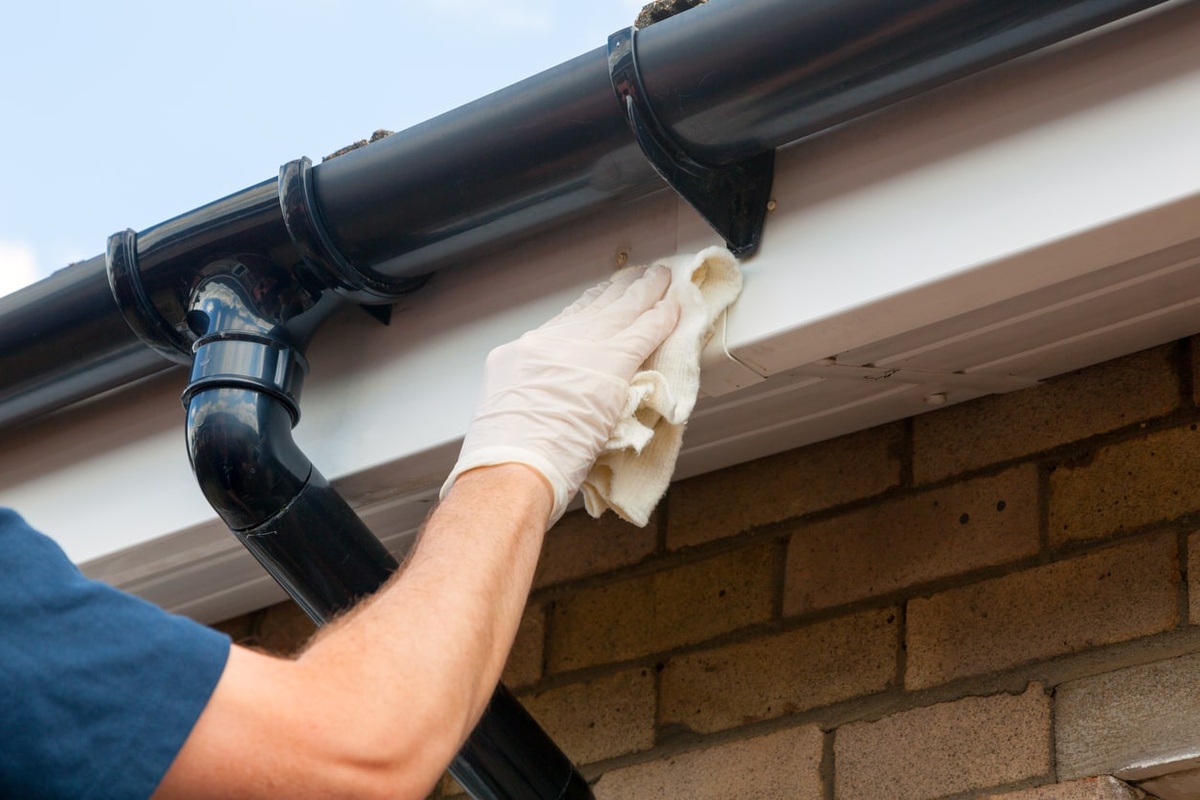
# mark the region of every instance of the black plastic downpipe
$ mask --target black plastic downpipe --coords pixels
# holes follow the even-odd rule
[[[674,142],[700,162],[722,166],[768,151],[947,82],[1157,4],[1163,0],[934,0],[713,0],[638,33],[638,65],[647,103]],[[661,189],[664,185],[634,140],[610,80],[607,49],[603,46],[539,75],[310,170],[307,198],[321,221],[315,247],[331,262],[349,263],[358,283],[394,283],[485,254],[534,232]],[[12,424],[167,368],[170,362],[155,358],[123,321],[124,312],[105,300],[105,277],[94,258],[0,301],[0,426]],[[221,206],[254,205],[252,196],[274,197],[273,180],[139,233],[135,250],[154,309],[179,330],[178,305],[157,287],[237,250],[247,228]],[[263,209],[267,216],[250,220],[263,234],[283,226],[277,210]]]
[[[274,291],[287,274],[263,262],[251,263],[241,259],[219,259],[192,290],[185,314],[196,340],[191,379],[182,397],[187,413],[187,445],[192,467],[207,499],[235,535],[315,622],[323,625],[381,587],[398,567],[396,560],[296,445],[291,432],[300,415],[299,395],[307,368],[303,353],[312,331],[337,305],[333,292]],[[575,767],[503,685],[498,686],[482,718],[449,769],[471,796],[483,799],[588,800],[593,794]]]

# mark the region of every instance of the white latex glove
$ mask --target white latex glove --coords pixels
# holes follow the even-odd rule
[[[443,498],[461,473],[480,467],[513,462],[526,464],[543,475],[554,492],[552,523],[562,515],[624,412],[630,381],[639,367],[673,329],[680,315],[677,302],[663,298],[670,281],[670,271],[660,266],[641,272],[630,270],[594,288],[541,327],[492,351],[487,358],[482,398],[469,425],[458,461],[440,492]]]

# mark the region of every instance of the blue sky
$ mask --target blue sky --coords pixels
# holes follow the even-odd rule
[[[605,44],[609,33],[629,25],[645,0],[217,0],[202,3],[41,1],[7,7],[0,56],[3,120],[0,130],[3,177],[0,181],[0,295],[11,292],[72,261],[102,253],[108,235],[124,228],[142,229],[276,174],[279,165],[302,155],[319,158],[382,127],[399,131]]]

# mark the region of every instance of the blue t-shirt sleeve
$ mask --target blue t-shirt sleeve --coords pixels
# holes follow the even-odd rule
[[[40,798],[145,798],[152,794],[190,732],[224,669],[231,644],[227,636],[83,576],[53,541],[31,529],[15,512],[0,508],[0,690],[0,797]]]

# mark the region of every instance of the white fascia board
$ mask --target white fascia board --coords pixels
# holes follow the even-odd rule
[[[761,253],[747,266],[744,296],[729,314],[728,348],[740,360],[765,376],[884,340],[937,320],[963,314],[1197,238],[1200,230],[1200,8],[1177,8],[1071,46],[1034,56],[929,94],[828,135],[781,151],[775,198]]]
[[[705,398],[692,420],[676,477],[683,477],[995,391],[1019,388],[1037,379],[1200,330],[1200,144],[1200,7],[1182,6],[977,76],[780,152],[773,205],[761,253],[745,264],[746,288],[705,355]],[[297,441],[390,546],[401,548],[434,501],[474,406],[487,350],[540,323],[619,265],[700,248],[717,240],[689,208],[666,191],[529,239],[507,250],[445,272],[398,306],[388,327],[356,311],[329,323],[312,346]],[[41,420],[0,440],[0,504],[13,506],[54,537],[91,573],[202,620],[218,620],[281,596],[215,518],[194,484],[184,451],[180,372]]]

